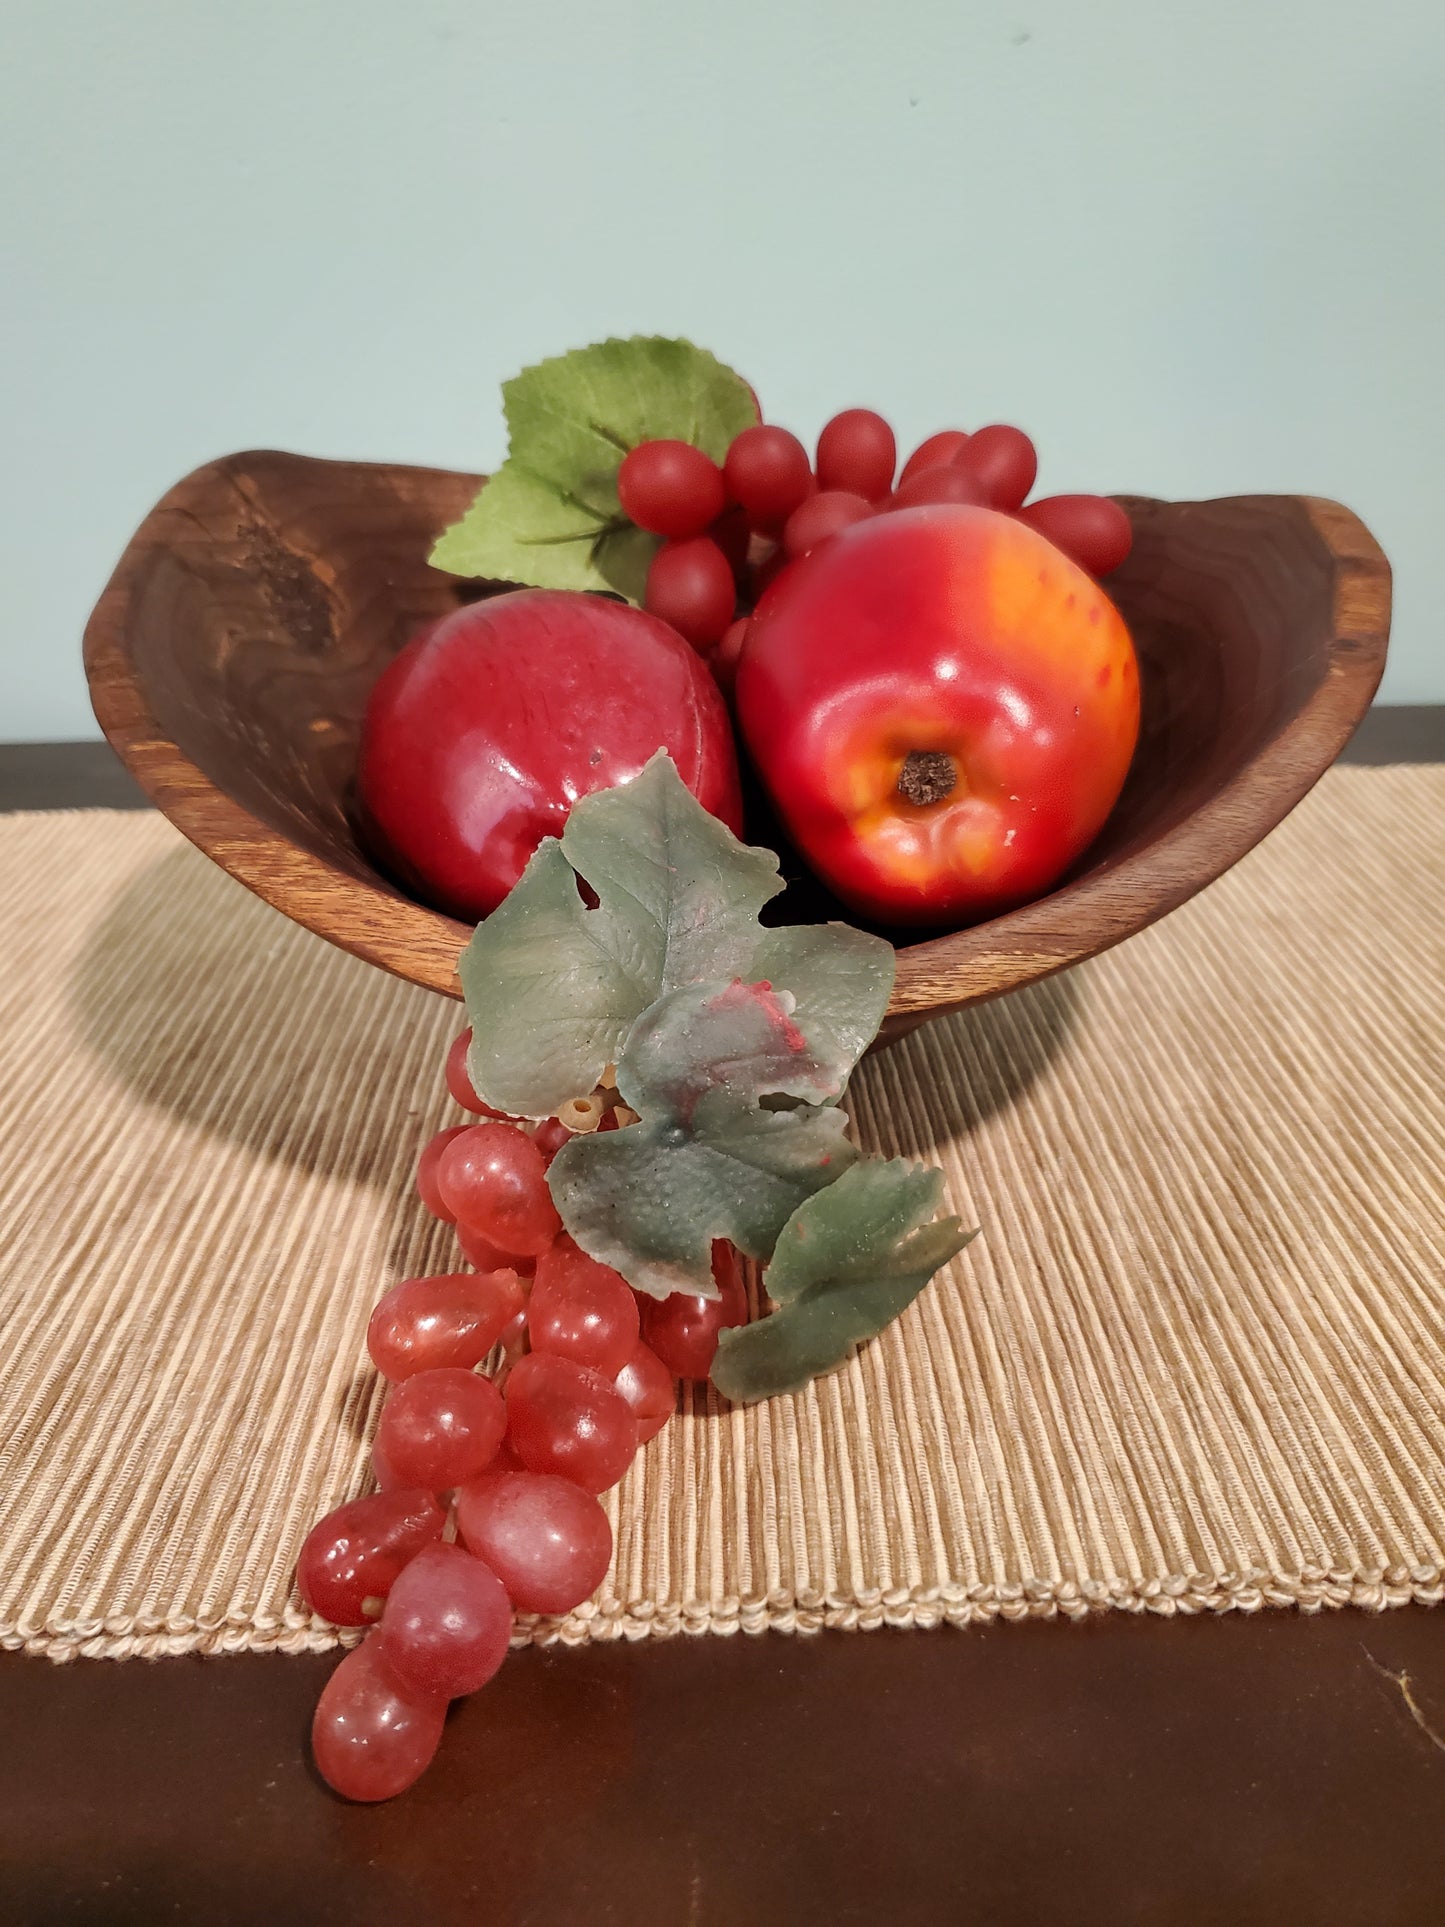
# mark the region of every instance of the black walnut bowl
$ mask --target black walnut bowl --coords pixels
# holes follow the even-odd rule
[[[480,479],[471,474],[252,451],[207,464],[179,482],[148,515],[127,548],[85,631],[85,663],[95,713],[108,739],[153,801],[192,842],[262,898],[322,937],[413,982],[454,997],[466,926],[413,900],[377,869],[357,837],[349,810],[359,726],[372,680],[418,625],[456,606],[459,584],[427,565],[432,538],[469,503]],[[1160,918],[1223,873],[1283,819],[1337,756],[1369,705],[1383,669],[1389,625],[1390,569],[1367,528],[1345,507],[1312,497],[1248,496],[1193,503],[1126,498],[1136,540],[1130,560],[1106,582],[1131,628],[1141,657],[1143,709],[1140,745],[1122,798],[1100,837],[1061,886],[1029,905],[968,929],[902,945],[883,1042],[934,1016],[1015,989],[1097,953]]]

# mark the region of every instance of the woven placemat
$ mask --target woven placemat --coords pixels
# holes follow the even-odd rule
[[[1281,830],[1223,881],[1162,924],[1072,974],[922,1031],[863,1067],[849,1101],[865,1147],[941,1161],[955,1206],[984,1233],[877,1343],[806,1393],[743,1412],[699,1393],[609,1498],[617,1555],[599,1599],[566,1620],[522,1626],[537,1639],[949,1622],[1117,1607],[1161,1612],[1439,1599],[1445,1523],[1445,770],[1336,770]],[[152,815],[88,812],[0,818],[0,1639],[54,1657],[327,1646],[336,1636],[302,1612],[289,1581],[300,1540],[317,1515],[362,1489],[379,1392],[362,1345],[370,1305],[401,1274],[445,1265],[453,1246],[416,1203],[409,1178],[419,1144],[453,1115],[437,1073],[458,1009],[336,952],[252,899]]]

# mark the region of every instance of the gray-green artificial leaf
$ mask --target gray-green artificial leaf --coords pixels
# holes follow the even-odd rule
[[[594,1088],[606,1064],[619,1062],[633,1025],[658,998],[687,984],[726,978],[765,979],[792,998],[794,1021],[827,1076],[828,1094],[836,1097],[881,1020],[893,981],[894,953],[884,941],[838,925],[764,931],[757,914],[782,886],[772,854],[743,845],[690,795],[667,754],[659,752],[633,782],[595,793],[574,805],[560,841],[545,841],[506,900],[476,931],[458,966],[474,1034],[468,1066],[475,1089],[497,1109],[538,1118]],[[587,881],[599,902],[589,911],[578,894],[573,870]]]
[[[576,876],[557,838],[546,838],[532,856],[519,883],[479,927],[460,956],[458,970],[473,1031],[467,1066],[475,1090],[495,1108],[513,1115],[541,1117],[595,1088],[607,1064],[615,1061],[640,1010],[650,1001],[652,980],[630,940],[627,926],[586,907],[579,893]]]
[[[662,996],[635,1024],[617,1071],[618,1093],[642,1117],[693,1128],[695,1117],[709,1096],[720,1090],[756,1103],[770,1096],[820,1103],[838,1095],[836,1069],[816,1056],[793,1018],[793,998],[764,983],[747,983],[737,978],[680,987]]]
[[[649,1004],[670,988],[747,971],[759,940],[758,913],[783,887],[775,855],[743,844],[691,794],[668,754],[658,751],[634,780],[579,800],[570,813],[562,838],[563,853],[596,893],[609,918],[628,929]]]
[[[633,337],[606,341],[537,363],[503,385],[503,397],[510,438],[507,462],[481,490],[463,518],[440,536],[430,559],[452,573],[543,587],[611,591],[639,604],[657,539],[634,527],[620,509],[616,476],[624,455],[642,441],[660,438],[685,439],[721,462],[734,436],[758,418],[747,383],[709,353],[684,340]]]
[[[767,1257],[782,1228],[805,1200],[840,1177],[859,1155],[844,1135],[846,1120],[836,1105],[805,1101],[833,1090],[833,1068],[815,1058],[793,1021],[786,1000],[766,986],[733,980],[681,987],[665,995],[635,1026],[618,1068],[618,1089],[641,1121],[623,1130],[576,1137],[555,1157],[549,1173],[552,1194],[567,1230],[589,1254],[620,1271],[636,1289],[661,1297],[677,1290],[715,1297],[710,1258],[713,1240],[726,1237],[750,1257]],[[764,1099],[782,1096],[795,1100],[788,1108],[768,1108]]]
[[[747,975],[785,990],[794,998],[796,1020],[818,1057],[852,1068],[877,1033],[885,1015],[894,980],[896,960],[892,947],[882,940],[843,924],[785,926],[764,931],[747,965]]]
[[[722,1331],[711,1377],[724,1396],[742,1403],[798,1389],[812,1378],[843,1363],[853,1348],[882,1330],[908,1306],[934,1274],[977,1234],[963,1229],[958,1217],[934,1218],[943,1194],[943,1172],[897,1159],[856,1162],[823,1194],[804,1201],[780,1232],[763,1284],[779,1308],[764,1320]]]

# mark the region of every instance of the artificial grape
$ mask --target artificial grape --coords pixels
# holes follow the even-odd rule
[[[896,441],[892,428],[879,414],[867,409],[849,409],[833,417],[823,428],[817,445],[816,466],[818,484],[821,491],[849,491],[874,502],[887,495],[892,484],[896,460]]]
[[[620,1274],[584,1253],[570,1237],[563,1235],[540,1257],[527,1313],[532,1351],[570,1358],[611,1378],[620,1370],[639,1338],[639,1316],[636,1298]]]
[[[374,1439],[371,1448],[371,1466],[379,1491],[385,1493],[408,1489],[407,1482],[401,1478],[387,1456],[384,1448],[379,1439]]]
[[[708,536],[665,542],[653,559],[646,578],[645,609],[678,630],[695,648],[706,649],[719,639],[733,617],[737,594],[733,572],[720,546]]]
[[[730,692],[734,684],[743,647],[749,628],[749,619],[742,618],[730,625],[709,659],[709,666],[720,687],[726,692]]]
[[[702,1380],[708,1376],[716,1353],[719,1332],[724,1328],[747,1323],[748,1312],[745,1292],[735,1250],[725,1241],[715,1241],[712,1250],[712,1272],[720,1294],[716,1299],[677,1293],[661,1300],[648,1300],[642,1310],[642,1336],[669,1371],[679,1378]]]
[[[390,1290],[376,1306],[368,1326],[367,1345],[371,1360],[386,1379],[397,1383],[423,1370],[441,1367],[469,1368],[481,1362],[526,1302],[516,1271],[510,1267],[482,1273],[450,1273],[404,1280]]]
[[[535,1257],[504,1252],[467,1225],[459,1223],[456,1228],[458,1242],[465,1258],[480,1272],[493,1272],[505,1269],[513,1269],[523,1276],[529,1276],[535,1268]]]
[[[606,1376],[562,1357],[531,1352],[515,1364],[506,1384],[507,1436],[513,1452],[530,1471],[557,1474],[596,1494],[620,1480],[636,1450],[636,1434],[632,1411]]]
[[[1124,562],[1132,547],[1132,529],[1127,514],[1115,501],[1097,495],[1077,494],[1042,498],[1017,510],[1017,519],[1036,529],[1082,567],[1096,575],[1104,575]]]
[[[734,506],[727,509],[710,527],[706,533],[718,546],[727,560],[736,584],[742,580],[747,564],[752,535],[746,516],[741,508]]]
[[[511,1365],[525,1352],[527,1343],[527,1317],[525,1311],[511,1321],[504,1330],[499,1341],[503,1353],[504,1363]],[[505,1439],[500,1453],[505,1447]]]
[[[404,1691],[444,1698],[457,1698],[477,1690],[496,1673],[507,1653],[512,1625],[512,1606],[501,1580],[482,1560],[457,1545],[440,1543],[427,1547],[413,1559],[394,1584],[373,1638],[384,1664]]]
[[[343,1658],[321,1693],[312,1725],[312,1752],[317,1769],[330,1787],[345,1798],[366,1803],[392,1798],[413,1784],[434,1758],[448,1708],[445,1699],[420,1696],[406,1690],[389,1672],[374,1634]]]
[[[1023,503],[1034,483],[1037,473],[1037,453],[1031,439],[1017,427],[1000,424],[990,424],[974,432],[953,463],[975,475],[982,484],[989,506],[1011,513]]]
[[[915,450],[903,467],[899,479],[899,489],[916,474],[951,463],[971,437],[964,431],[946,430],[930,436]]]
[[[546,1248],[561,1228],[548,1186],[541,1154],[531,1138],[511,1124],[490,1121],[468,1129],[444,1149],[436,1178],[442,1197],[457,1219],[504,1252],[533,1257]]]
[[[455,1126],[441,1131],[431,1138],[421,1152],[418,1162],[415,1181],[417,1190],[427,1210],[446,1223],[455,1223],[455,1217],[442,1197],[438,1182],[438,1170],[441,1158],[449,1145],[471,1127]]]
[[[732,442],[723,468],[728,492],[741,507],[752,527],[771,531],[779,528],[816,486],[806,449],[797,437],[782,427],[760,424],[743,430]]]
[[[471,1082],[467,1066],[467,1057],[473,1032],[469,1027],[457,1037],[449,1048],[445,1064],[445,1081],[450,1094],[458,1104],[468,1111],[494,1119],[507,1119],[509,1114],[497,1110],[478,1096]]]
[[[479,1479],[486,1479],[505,1473],[520,1473],[527,1469],[517,1457],[505,1437],[494,1458]]]
[[[612,1531],[598,1499],[567,1479],[548,1474],[490,1472],[457,1492],[457,1528],[463,1543],[499,1577],[516,1610],[550,1614],[565,1614],[594,1594],[606,1574],[612,1552]]]
[[[390,1468],[408,1484],[439,1492],[478,1475],[491,1462],[506,1430],[506,1413],[501,1396],[489,1378],[456,1367],[436,1367],[406,1378],[391,1391],[378,1422],[377,1442]]]
[[[297,1586],[312,1612],[338,1626],[362,1626],[373,1616],[362,1610],[367,1601],[384,1599],[401,1570],[424,1545],[440,1536],[446,1519],[431,1491],[412,1488],[379,1492],[342,1505],[313,1526],[303,1545],[296,1568]]]
[[[544,1166],[548,1166],[555,1155],[575,1134],[554,1116],[541,1120],[533,1134],[533,1141],[543,1158]]]
[[[633,1412],[640,1447],[664,1427],[673,1413],[675,1402],[675,1388],[672,1375],[659,1356],[645,1343],[640,1340],[614,1380],[614,1387],[626,1401]]]
[[[975,474],[960,466],[943,465],[924,469],[899,485],[888,506],[892,509],[941,504],[988,505],[983,483]]]
[[[858,493],[831,489],[812,495],[790,516],[784,530],[783,547],[788,559],[797,559],[817,548],[847,527],[871,516],[874,511],[871,503]]]
[[[618,494],[624,512],[638,527],[665,537],[688,537],[698,535],[721,514],[727,501],[722,471],[703,450],[681,440],[661,439],[641,443],[624,457],[618,473]]]

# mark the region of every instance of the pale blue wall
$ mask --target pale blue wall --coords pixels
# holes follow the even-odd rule
[[[9,0],[3,63],[4,461],[0,739],[90,734],[78,649],[82,620],[132,527],[165,486],[200,460],[247,444],[481,467],[500,454],[496,383],[526,360],[618,330],[691,333],[748,373],[774,415],[810,434],[835,407],[864,401],[890,412],[905,439],[947,422],[1016,417],[1041,441],[1044,485],[1191,494],[1304,489],[1340,496],[1370,519],[1398,565],[1397,639],[1386,696],[1445,700],[1445,646],[1433,576],[1442,556],[1445,314],[1445,13],[1436,0],[1219,0],[1188,8],[1168,0],[968,0],[686,1],[487,0]]]

